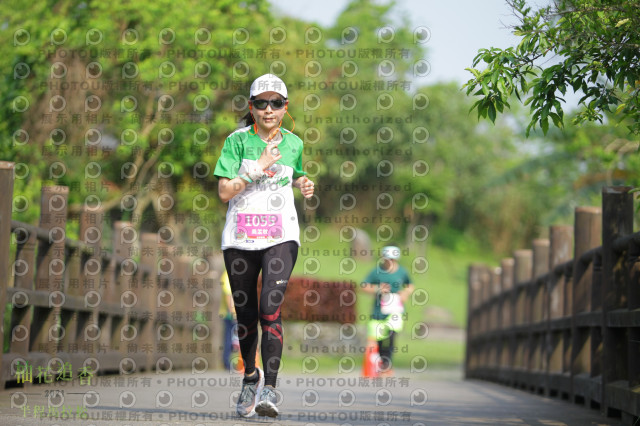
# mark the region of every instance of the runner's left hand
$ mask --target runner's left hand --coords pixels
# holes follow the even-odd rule
[[[308,177],[304,176],[301,181],[300,185],[300,189],[302,194],[305,198],[310,198],[314,193],[314,185],[313,181],[309,180]]]

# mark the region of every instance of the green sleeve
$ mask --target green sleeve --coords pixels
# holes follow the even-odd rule
[[[403,284],[406,288],[407,285],[412,283],[411,279],[407,270],[404,270],[404,280]]]
[[[220,177],[225,177],[231,179],[237,177],[242,161],[242,145],[229,136],[225,141],[221,154],[218,160],[214,171],[214,175]]]
[[[365,283],[374,284],[380,284],[380,283],[376,269],[373,269],[366,277],[363,282]]]
[[[299,154],[295,163],[294,168],[293,175],[293,179],[296,179],[307,174],[303,171],[302,162],[303,145],[301,139],[300,142]]]

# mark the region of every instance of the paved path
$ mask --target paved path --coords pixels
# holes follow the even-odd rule
[[[240,376],[219,371],[211,371],[200,374],[185,372],[140,374],[128,376],[102,376],[91,386],[58,382],[0,391],[0,425],[155,425],[239,425],[243,424],[300,425],[452,425],[619,425],[618,421],[602,417],[599,412],[554,399],[548,399],[525,392],[485,382],[461,380],[459,371],[425,373],[420,375],[400,371],[392,380],[373,381],[353,375],[330,377],[311,375],[281,376],[279,385],[281,417],[276,420],[265,418],[242,419],[236,416],[233,401],[239,390]],[[55,412],[55,405],[60,413],[71,413],[72,417],[85,406],[88,419],[75,421],[64,418],[34,418],[34,411]]]

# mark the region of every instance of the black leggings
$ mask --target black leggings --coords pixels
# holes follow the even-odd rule
[[[392,368],[392,355],[394,347],[394,342],[395,332],[391,329],[387,338],[378,341],[378,349],[379,353],[382,363],[381,367],[382,371],[386,371]]]
[[[255,368],[255,357],[258,339],[257,325],[259,320],[262,330],[261,349],[262,361],[265,374],[265,385],[275,386],[283,347],[283,333],[281,319],[281,305],[284,299],[287,284],[296,261],[299,247],[296,242],[289,241],[261,250],[244,250],[231,248],[223,251],[225,264],[229,278],[238,322],[238,334],[241,353],[245,368],[245,375],[251,375]],[[262,286],[260,298],[257,294],[257,280],[262,270]]]

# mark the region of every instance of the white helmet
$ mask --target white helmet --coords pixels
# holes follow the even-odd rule
[[[386,246],[382,248],[382,256],[383,258],[396,260],[400,258],[400,256],[401,252],[399,248],[395,246]]]

